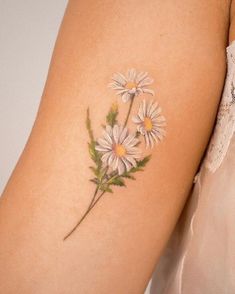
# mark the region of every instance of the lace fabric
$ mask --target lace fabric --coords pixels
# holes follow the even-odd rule
[[[210,143],[205,161],[205,165],[210,171],[214,172],[218,169],[222,162],[227,152],[230,142],[235,130],[235,55],[235,41],[233,41],[230,46],[227,47],[227,75],[224,89],[218,113],[217,118],[216,126]]]

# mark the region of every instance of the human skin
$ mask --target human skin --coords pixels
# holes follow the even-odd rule
[[[5,189],[0,202],[0,293],[49,294],[143,293],[158,260],[177,221],[192,188],[193,180],[205,151],[214,123],[225,76],[226,65],[225,50],[227,44],[229,25],[230,1],[204,0],[161,1],[156,0],[142,1],[74,0],[69,2],[58,36],[40,106],[30,137]],[[165,139],[151,151],[152,157],[144,171],[137,174],[135,181],[127,181],[127,188],[115,187],[113,194],[105,194],[74,233],[66,241],[62,240],[84,213],[94,192],[94,185],[89,181],[91,174],[89,167],[91,163],[87,148],[88,136],[85,124],[87,106],[89,109],[96,138],[101,135],[104,118],[112,102],[117,100],[120,106],[120,119],[124,120],[127,108],[107,85],[113,72],[123,72],[132,67],[148,72],[154,79],[153,87],[167,121],[167,134]]]

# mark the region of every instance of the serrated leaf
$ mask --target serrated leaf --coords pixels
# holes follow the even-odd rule
[[[123,174],[122,173],[122,177],[130,179],[135,180],[136,178],[127,172]]]
[[[137,167],[145,167],[147,163],[148,163],[151,157],[151,155],[149,155],[145,157],[141,160],[137,161]]]
[[[111,185],[122,186],[126,186],[124,180],[120,177],[122,176],[118,176],[118,177],[112,179],[109,183]]]

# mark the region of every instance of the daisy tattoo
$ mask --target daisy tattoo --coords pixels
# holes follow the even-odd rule
[[[92,209],[105,193],[113,193],[112,186],[126,187],[126,179],[135,180],[134,173],[142,171],[151,158],[151,155],[144,156],[140,146],[144,140],[145,149],[152,148],[165,137],[166,133],[165,129],[166,121],[162,114],[162,110],[158,103],[152,99],[150,101],[136,97],[146,94],[153,96],[155,92],[148,87],[153,83],[153,79],[149,77],[147,72],[138,72],[134,69],[129,69],[125,75],[121,73],[115,73],[112,78],[112,82],[108,86],[115,90],[117,95],[121,96],[121,100],[125,103],[129,103],[126,117],[123,123],[118,121],[118,107],[117,103],[113,103],[106,117],[106,124],[104,127],[103,134],[97,139],[95,139],[91,125],[89,107],[87,110],[86,126],[89,134],[89,141],[88,145],[89,153],[94,165],[89,167],[95,176],[89,180],[95,184],[95,190],[88,207],[86,211],[81,218],[69,233],[64,238],[65,241],[77,228]],[[135,100],[139,104],[139,108],[136,114],[134,114],[130,120],[131,111]],[[129,120],[136,126],[136,132],[131,132],[127,126]]]

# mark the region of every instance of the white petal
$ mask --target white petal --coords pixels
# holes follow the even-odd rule
[[[120,78],[123,82],[125,84],[127,81],[126,77],[121,73],[119,72],[118,74]]]
[[[136,74],[136,70],[134,68],[130,68],[132,69],[128,70],[127,77],[128,81],[135,81]]]
[[[132,164],[128,161],[127,160],[126,158],[122,158],[122,161],[125,165],[126,170],[128,171],[132,168]]]
[[[113,130],[113,138],[116,144],[120,143],[119,142],[119,127],[116,123],[116,125],[114,125]]]
[[[150,145],[150,147],[153,148],[154,146],[154,141],[151,133],[148,134]]]
[[[112,127],[110,125],[106,125],[106,130],[105,131],[110,135],[108,136],[112,137]]]
[[[123,86],[126,84],[126,79],[123,75],[119,73],[115,73],[112,78],[112,80],[116,81],[118,83]]]
[[[123,88],[125,89],[119,90],[117,91],[118,95],[122,95],[121,96],[125,93],[128,92],[128,89],[127,89]]]
[[[132,117],[132,120],[134,123],[138,123],[137,124],[142,122],[142,121],[139,116],[136,115]]]
[[[104,139],[111,145],[113,144],[112,138],[111,137],[109,133],[110,132],[105,131],[103,134]]]
[[[96,147],[95,145],[95,150],[102,152],[105,152],[110,151],[110,148],[103,147],[99,145],[97,145]]]
[[[136,83],[140,84],[139,83],[141,82],[147,77],[148,73],[146,72],[142,72],[138,73],[138,74],[136,78]]]
[[[119,162],[120,161],[119,157],[115,156],[114,160],[113,161],[111,166],[113,170],[116,170],[118,168]]]
[[[152,130],[151,134],[156,143],[158,143],[159,139],[158,138]]]
[[[135,135],[131,134],[129,134],[125,139],[123,142],[123,145],[127,146],[127,144],[128,146],[131,142],[135,137]]]
[[[123,162],[121,161],[123,160],[119,160],[118,169],[118,174],[120,175],[124,173],[125,171],[125,166]]]
[[[153,83],[153,79],[148,77],[147,77],[141,81],[138,85],[140,87],[144,87],[149,85]]]
[[[128,143],[127,149],[129,147],[133,147],[137,145],[139,143],[139,139],[134,137],[132,141]]]
[[[153,90],[145,88],[142,88],[143,92],[146,93],[153,95],[155,94]]]
[[[124,103],[128,102],[130,99],[130,95],[128,90],[127,92],[126,92],[122,95],[122,99]]]
[[[112,88],[116,90],[123,89],[124,87],[119,83],[115,81],[116,82],[112,82],[108,84],[108,87]]]
[[[120,135],[119,142],[122,143],[128,135],[128,131],[127,127],[124,127],[120,133]]]
[[[127,154],[134,154],[141,153],[141,150],[136,146],[130,146],[129,148],[129,146],[125,149],[127,150]]]
[[[125,158],[126,160],[130,162],[132,167],[136,167],[137,164],[135,159],[131,156],[128,156],[128,154]]]
[[[111,148],[111,146],[109,142],[102,138],[99,138],[97,141],[100,146],[103,147],[107,148]]]
[[[154,116],[155,116],[155,112],[159,113],[158,112],[157,109],[161,107],[158,106],[158,103],[153,101],[152,99],[149,105],[148,113],[151,118]]]
[[[139,86],[136,90],[136,96],[144,93],[142,88],[140,87]]]
[[[143,135],[147,134],[146,133],[146,131],[142,125],[143,124],[137,126],[137,131],[138,131]]]
[[[146,148],[149,148],[149,134],[147,133],[146,132],[145,137]]]
[[[108,160],[108,165],[111,166],[114,164],[114,159],[115,161],[116,156],[113,151]]]
[[[141,121],[144,121],[144,115],[143,111],[142,104],[139,106],[138,115],[140,117]]]
[[[103,155],[101,158],[102,162],[106,163],[107,165],[109,158],[113,152],[114,151],[110,151],[104,154]]]
[[[147,111],[147,104],[145,98],[142,102],[143,116],[146,117]]]

